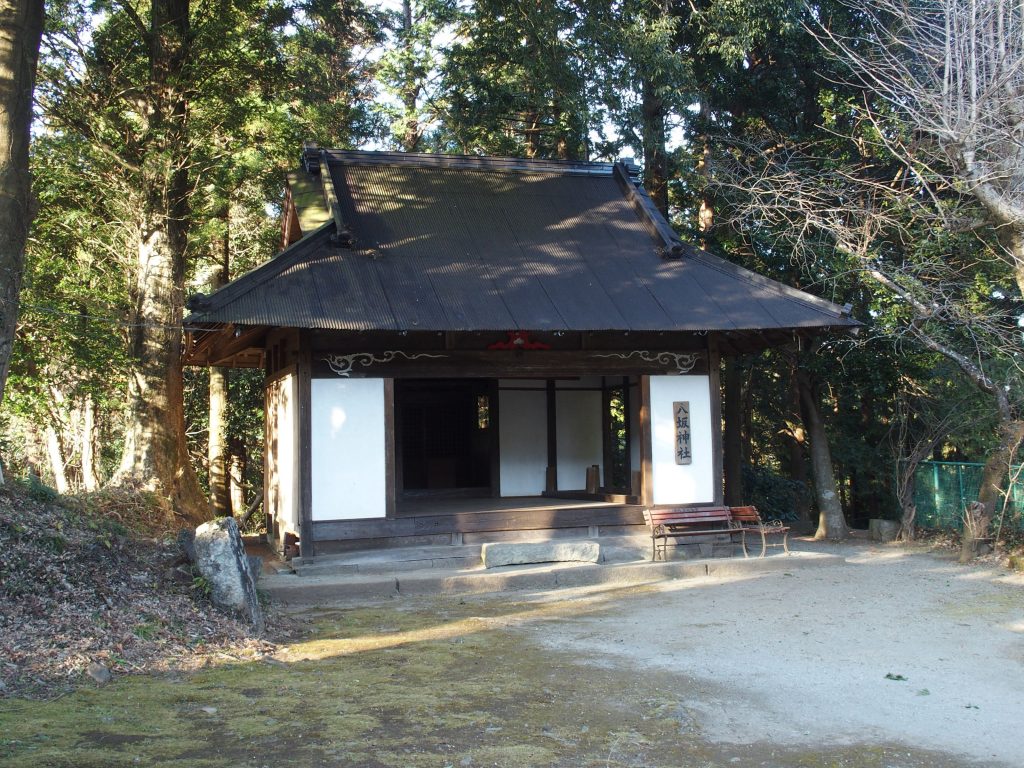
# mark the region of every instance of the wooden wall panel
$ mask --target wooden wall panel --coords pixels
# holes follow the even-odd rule
[[[559,528],[620,525],[643,525],[642,507],[638,505],[586,508],[467,512],[448,515],[437,515],[388,519],[337,521],[318,521],[313,524],[314,538],[318,541],[435,535],[442,534],[496,531],[535,530]]]

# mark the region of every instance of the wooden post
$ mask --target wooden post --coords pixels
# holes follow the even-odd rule
[[[640,378],[640,397],[639,420],[640,442],[640,502],[646,507],[653,506],[653,441],[651,419],[651,405],[650,376],[643,374]]]
[[[312,514],[312,468],[311,445],[312,436],[311,379],[311,354],[309,332],[303,329],[299,334],[296,375],[298,404],[297,415],[299,420],[297,453],[299,480],[300,557],[304,563],[311,563],[315,554]]]
[[[546,492],[551,493],[557,492],[557,440],[556,383],[554,379],[547,379],[547,386],[546,412],[547,418],[547,451]]]
[[[625,375],[622,379],[625,438],[624,465],[623,474],[625,487],[624,491],[631,495],[635,493],[631,480],[633,474],[631,448],[633,438],[631,424],[631,412],[630,379]]]
[[[708,356],[709,390],[711,410],[711,424],[713,471],[714,505],[719,506],[724,505],[724,463],[722,433],[721,394],[720,374],[721,360],[717,334],[708,334]]]
[[[601,394],[601,426],[603,471],[604,469],[603,486],[607,491],[616,490],[613,486],[613,476],[614,454],[613,446],[614,438],[610,409],[611,403],[611,389],[602,375]]]
[[[396,513],[397,483],[396,445],[395,392],[395,383],[393,378],[387,378],[383,379],[384,391],[385,447],[385,486],[385,518],[394,518]]]
[[[490,380],[488,384],[489,423],[490,438],[489,442],[490,460],[490,485],[492,499],[501,497],[500,480],[501,461],[500,456],[500,412],[499,403],[500,395],[499,380],[495,378]]]
[[[281,545],[276,539],[276,518],[277,512],[276,505],[271,504],[271,482],[274,476],[273,462],[275,457],[271,448],[276,438],[276,414],[272,420],[269,382],[264,380],[264,430],[263,473],[263,492],[266,527],[265,542],[275,550],[279,550]]]

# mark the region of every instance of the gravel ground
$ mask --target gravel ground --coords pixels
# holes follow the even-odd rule
[[[598,613],[557,620],[530,637],[557,648],[570,649],[590,663],[617,669],[646,667],[684,676],[702,693],[685,707],[710,743],[821,747],[894,743],[943,753],[953,760],[992,766],[1024,766],[1024,737],[1019,729],[1024,709],[1024,577],[993,568],[959,566],[949,558],[894,547],[859,545],[826,548],[845,556],[846,564],[743,578],[708,578],[673,581],[653,593],[639,593]]]

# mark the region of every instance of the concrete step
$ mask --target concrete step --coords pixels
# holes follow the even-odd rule
[[[479,567],[482,562],[482,544],[442,545],[377,549],[318,556],[313,563],[304,563],[298,558],[291,561],[291,567],[299,576],[362,575],[399,573],[417,570],[446,569],[458,570]],[[650,538],[638,536],[603,536],[593,540],[601,546],[601,562],[627,562],[650,558]],[[553,544],[572,540],[552,539],[544,542]]]
[[[481,545],[406,547],[388,549],[364,550],[316,557],[313,563],[305,564],[297,557],[292,562],[292,567],[296,574],[303,577],[341,575],[375,575],[434,569],[458,570],[478,567],[481,563]]]
[[[814,552],[796,552],[791,555],[775,554],[762,558],[729,557],[661,562],[640,562],[600,564],[563,563],[540,566],[510,566],[501,568],[449,570],[433,568],[387,574],[275,575],[261,579],[260,588],[272,601],[285,606],[302,606],[367,603],[398,596],[480,594],[604,585],[621,587],[708,576],[753,576],[757,574],[842,564],[846,561],[839,555]]]
[[[460,570],[475,568],[482,564],[482,544],[440,545],[363,550],[316,557],[313,563],[304,563],[298,558],[291,561],[291,569],[302,577],[400,574],[404,572],[439,569]],[[548,539],[534,543],[554,546],[575,541],[595,541],[600,547],[600,563],[623,563],[650,560],[652,551],[650,537],[645,535],[622,536],[603,536],[593,539]],[[527,541],[505,543],[514,544],[532,544]],[[698,545],[688,542],[691,549]]]

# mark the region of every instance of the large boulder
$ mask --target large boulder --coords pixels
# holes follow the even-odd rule
[[[241,616],[250,621],[257,631],[262,631],[264,627],[263,615],[257,598],[255,582],[235,519],[229,517],[215,519],[196,528],[194,542],[195,564],[201,576],[208,582],[213,603],[223,609]]]

